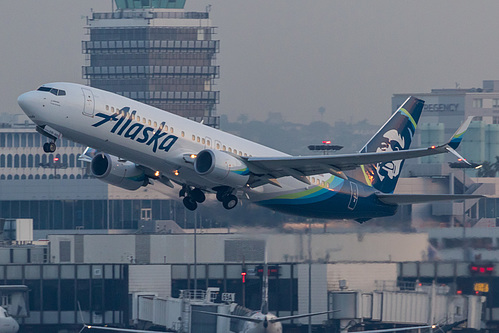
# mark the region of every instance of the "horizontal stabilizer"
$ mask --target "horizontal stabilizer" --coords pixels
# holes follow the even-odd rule
[[[470,199],[477,199],[484,198],[484,195],[477,195],[455,194],[393,194],[377,193],[376,195],[380,201],[386,204],[397,204],[401,205],[406,204],[410,204],[425,203],[437,201],[452,201]]]

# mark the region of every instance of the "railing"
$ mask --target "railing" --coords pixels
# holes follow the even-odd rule
[[[152,9],[145,10],[138,10],[134,11],[130,10],[104,13],[93,13],[91,18],[95,20],[104,19],[131,19],[138,18],[151,19],[155,18],[170,19],[209,19],[209,12],[176,12],[170,11],[166,12],[162,11],[155,11]]]
[[[89,78],[97,76],[125,76],[148,75],[200,75],[217,76],[219,73],[219,66],[94,66],[83,66],[83,74],[84,78]]]
[[[197,49],[202,50],[211,50],[214,52],[218,52],[219,48],[219,40],[124,40],[122,41],[83,41],[82,44],[83,53],[87,54],[92,53],[105,51],[106,52],[126,52],[137,51],[142,49],[163,50],[186,49],[193,50]]]

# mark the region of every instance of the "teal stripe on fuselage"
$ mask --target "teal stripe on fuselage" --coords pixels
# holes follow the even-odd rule
[[[292,205],[301,205],[310,203],[314,203],[327,200],[337,194],[340,189],[344,183],[344,180],[338,177],[331,177],[333,178],[330,184],[330,188],[323,188],[320,186],[315,186],[311,188],[314,189],[321,188],[320,190],[310,193],[310,189],[303,192],[303,196],[294,197],[290,198],[286,198],[287,195],[281,196],[276,197],[276,198],[259,201],[258,204],[265,205],[273,205],[277,204]],[[296,195],[300,195],[297,192]]]

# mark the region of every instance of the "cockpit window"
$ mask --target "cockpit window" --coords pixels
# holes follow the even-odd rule
[[[49,92],[57,96],[65,96],[66,94],[67,93],[63,90],[52,88],[44,86],[42,86],[37,89],[38,91]]]

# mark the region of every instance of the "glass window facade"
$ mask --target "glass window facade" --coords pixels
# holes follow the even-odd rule
[[[209,287],[220,287],[220,293],[235,293],[235,302],[255,311],[261,309],[262,291],[262,276],[257,274],[257,268],[262,265],[245,265],[247,274],[243,284],[241,273],[243,270],[243,266],[239,264],[209,264],[207,265],[201,264],[197,266],[197,289],[205,289]],[[286,311],[286,313],[295,313],[298,309],[298,281],[296,273],[296,264],[287,264],[271,265],[277,267],[278,273],[269,277],[269,310],[278,315],[280,311]],[[179,265],[172,265],[172,297],[179,297],[181,290],[190,289],[194,289],[194,265],[190,264]],[[245,296],[243,300],[243,288]]]
[[[153,220],[175,220],[176,210],[183,209],[180,203],[170,200],[52,200],[34,200],[32,201],[0,201],[0,216],[3,218],[32,218],[34,229],[108,229],[136,229],[140,220],[140,214],[142,209],[147,209],[151,208],[151,216]]]
[[[145,12],[138,13],[125,11],[118,15],[111,13],[101,13],[94,15],[89,27],[90,40],[82,43],[83,53],[89,54],[89,65],[83,67],[83,77],[88,80],[91,86],[114,92],[153,106],[197,121],[204,120],[204,124],[219,128],[219,117],[215,115],[215,107],[219,100],[219,91],[213,91],[214,81],[219,75],[219,67],[215,65],[215,56],[219,49],[219,41],[212,39],[215,27],[185,26],[169,26],[162,21],[161,25],[134,27],[110,27],[107,23],[105,28],[98,25],[100,19],[115,20],[118,26],[120,19],[140,14],[145,16]],[[183,19],[208,19],[208,13],[163,13],[151,11],[146,13],[154,18],[160,15],[170,14],[181,15]]]
[[[128,312],[128,266],[116,264],[100,265],[72,264],[50,265],[31,265],[0,265],[0,282],[5,285],[26,285],[29,290],[28,300],[29,304],[30,317],[17,319],[22,324],[44,325],[43,319],[48,312],[53,312],[57,313],[55,324],[81,325],[79,310],[79,305],[84,315],[106,313],[106,321],[102,324],[122,324],[126,322],[126,316]],[[88,274],[82,278],[75,273],[82,270],[96,272],[99,274]],[[95,317],[89,316],[90,325]],[[70,321],[62,320],[63,317],[73,319]],[[69,316],[65,316],[69,312],[73,313]]]

